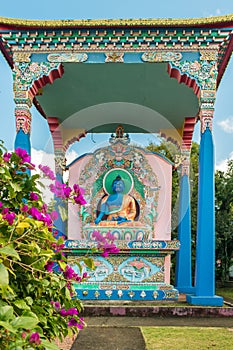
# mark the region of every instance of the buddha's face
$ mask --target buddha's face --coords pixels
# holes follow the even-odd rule
[[[112,185],[112,188],[115,193],[121,193],[124,191],[125,185],[124,187],[124,182],[121,180],[115,180]]]

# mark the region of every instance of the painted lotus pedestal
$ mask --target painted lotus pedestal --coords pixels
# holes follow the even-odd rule
[[[86,300],[96,299],[105,300],[173,300],[178,298],[178,291],[170,285],[170,257],[173,252],[179,249],[179,241],[171,241],[171,204],[172,164],[165,158],[140,148],[130,145],[130,139],[119,126],[109,141],[109,146],[97,150],[92,154],[87,154],[75,160],[69,167],[69,186],[77,183],[86,190],[85,197],[88,204],[80,208],[72,205],[68,206],[68,239],[66,243],[66,252],[71,265],[78,273],[80,264],[89,277],[86,282],[76,285],[76,290],[79,298]],[[95,269],[91,270],[81,261],[97,244],[92,235],[94,231],[99,231],[103,236],[110,232],[115,236],[116,244],[121,251],[117,254],[110,254],[107,258],[95,253],[94,258]]]

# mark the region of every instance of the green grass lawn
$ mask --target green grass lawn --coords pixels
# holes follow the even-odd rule
[[[226,297],[233,299],[233,288],[231,287],[226,287],[222,288],[217,288],[216,290],[216,294],[222,296],[223,298]]]
[[[229,329],[224,328],[182,327],[142,327],[141,329],[147,346],[147,350],[163,349],[166,350],[197,350],[214,349],[229,350],[233,348],[233,328]]]

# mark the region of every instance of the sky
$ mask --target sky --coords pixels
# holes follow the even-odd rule
[[[4,17],[30,19],[115,19],[122,18],[126,19],[131,18],[191,18],[215,16],[222,16],[228,14],[233,14],[233,0],[226,0],[222,1],[216,0],[198,0],[189,2],[182,0],[167,0],[163,1],[153,0],[119,0],[114,2],[107,0],[91,0],[87,1],[73,0],[62,1],[58,0],[40,0],[38,3],[31,0],[24,1],[13,0],[1,2],[0,11],[0,16]],[[233,57],[229,63],[217,92],[214,121],[213,132],[215,144],[216,166],[217,169],[225,170],[226,166],[227,160],[233,158]],[[13,100],[12,83],[12,74],[10,68],[0,53],[0,139],[4,140],[5,146],[10,150],[14,149],[15,131],[14,104]],[[51,138],[46,121],[40,115],[34,107],[32,107],[32,129],[31,133],[32,155],[36,164],[41,162],[50,164],[52,157],[52,147]],[[72,147],[67,156],[68,162],[81,153],[90,151],[104,144],[103,135],[97,134],[94,135],[90,134]],[[132,136],[132,139],[141,145],[148,144],[151,140],[156,142],[156,138],[152,135],[142,135],[136,139]],[[194,141],[199,142],[200,127],[198,123],[195,129],[194,136]]]

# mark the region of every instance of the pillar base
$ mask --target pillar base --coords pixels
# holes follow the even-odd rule
[[[223,306],[223,298],[219,296],[200,296],[188,295],[186,296],[186,300],[189,304],[193,305],[210,306],[219,306],[219,307]]]
[[[180,286],[182,287],[177,286],[174,288],[178,289],[179,293],[186,294],[195,294],[195,287],[189,286]]]

